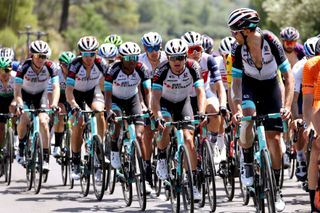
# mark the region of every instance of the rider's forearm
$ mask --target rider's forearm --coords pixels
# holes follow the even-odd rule
[[[234,96],[233,99],[234,108],[235,112],[242,112],[241,103],[242,105],[242,90],[241,83],[242,85],[241,79],[233,79],[232,89],[233,91]]]
[[[294,87],[294,78],[290,69],[290,71],[283,75],[285,78],[285,103],[284,107],[287,109],[291,109],[292,101],[293,101]]]
[[[313,106],[312,108],[313,100],[313,94],[304,94],[303,97],[303,118],[307,125],[308,126],[310,125],[312,117],[313,111]]]
[[[198,87],[196,90],[197,95],[198,99],[197,97],[198,105],[199,113],[205,113],[206,103],[206,97],[204,89],[204,87]]]
[[[298,98],[299,94],[298,92],[294,92],[294,94],[292,106],[291,110],[292,112],[293,119],[295,119],[299,118],[298,102]]]
[[[105,107],[107,111],[110,111],[112,108],[112,91],[105,91]]]
[[[67,102],[71,105],[69,106],[74,107],[78,106],[78,105],[75,100],[73,93],[74,88],[72,87],[67,86],[66,89],[66,96]]]
[[[59,84],[53,84],[52,99],[52,104],[50,105],[58,106],[59,99],[60,95],[60,89]]]
[[[144,89],[145,95],[145,103],[148,109],[150,109],[151,105],[151,100],[152,96],[151,93],[151,89],[144,88],[146,89]]]
[[[21,85],[16,85],[14,91],[14,95],[17,105],[18,105],[22,106],[23,104],[23,100],[22,98],[21,87],[22,89]]]
[[[216,82],[215,86],[216,92],[217,90],[219,100],[220,106],[222,106],[226,107],[227,98],[225,89],[223,85],[222,81],[217,81],[219,82]]]
[[[153,114],[156,118],[162,118],[162,114],[160,109],[160,105],[161,91],[153,91],[153,93],[151,103],[151,107]]]

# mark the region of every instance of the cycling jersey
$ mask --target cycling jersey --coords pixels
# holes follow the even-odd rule
[[[305,64],[303,72],[302,89],[303,95],[308,94],[313,94],[314,96],[314,101],[319,101],[320,99],[320,78],[319,74],[320,68],[320,56],[315,56],[307,61]]]
[[[59,65],[57,70],[59,78],[60,92],[61,93],[65,94],[66,84],[66,79],[64,75],[61,67]],[[52,84],[51,80],[49,80],[48,85],[48,91],[49,93],[52,92],[53,88],[52,89]]]
[[[143,63],[139,62],[137,63],[135,68],[133,72],[129,75],[125,73],[122,69],[121,62],[116,62],[110,69],[107,73],[105,77],[105,80],[104,85],[105,91],[112,91],[112,95],[120,99],[127,99],[131,98],[138,93],[138,87],[141,82],[142,82],[144,88],[151,88],[151,82],[150,78],[148,74],[147,68]]]
[[[297,56],[298,60],[300,60],[305,56],[304,49],[303,45],[299,43],[297,43],[294,49],[295,52]]]
[[[152,66],[151,63],[150,63],[146,53],[144,53],[139,55],[139,59],[138,61],[144,64],[145,65],[146,65],[148,71],[148,75],[152,78],[154,73],[153,72]],[[164,51],[161,51],[160,54],[159,62],[160,62],[159,64],[167,60],[167,59],[166,55]]]
[[[91,69],[90,74],[91,75],[87,76],[85,67],[84,66],[82,61],[82,57],[78,57],[71,62],[67,76],[66,82],[66,86],[74,87],[74,89],[79,91],[84,92],[94,89],[99,83],[100,79],[103,77],[103,73],[105,73],[108,68],[108,66],[104,60],[98,56],[95,57],[94,63]]]
[[[278,67],[282,73],[286,73],[290,69],[290,65],[287,59],[281,44],[277,37],[272,33],[268,31],[262,31],[261,29],[257,29],[261,35],[263,39],[261,46],[262,54],[262,68],[257,68],[254,63],[247,46],[243,45],[235,44],[232,51],[233,62],[232,66],[232,78],[241,78],[243,74],[258,80],[265,80],[272,79],[277,76]]]
[[[218,81],[221,81],[221,76],[218,65],[217,64],[214,58],[210,55],[206,53],[202,53],[202,55],[199,62],[201,72],[200,70],[204,83],[204,87],[206,90],[210,90],[210,88],[209,84],[214,84]],[[196,97],[196,93],[195,88],[193,88],[190,95],[192,97]]]
[[[304,66],[307,61],[307,57],[306,59],[305,57],[299,61],[293,66],[292,71],[294,78],[295,83],[294,88],[294,92],[300,93],[301,90],[302,78]]]
[[[47,60],[44,65],[41,71],[37,74],[31,67],[32,61],[31,59],[27,59],[22,66],[18,69],[15,80],[15,84],[22,85],[22,89],[26,92],[30,94],[37,94],[42,92],[47,89],[49,79],[51,78],[51,80],[53,84],[57,84],[59,83],[59,79],[56,65],[51,61]]]
[[[188,97],[194,85],[195,89],[196,88],[204,86],[204,81],[200,77],[201,67],[197,62],[188,59],[186,62],[186,65],[182,73],[178,75],[173,73],[170,69],[169,62],[165,62],[159,65],[155,71],[152,87],[153,90],[162,90],[162,97],[167,100],[171,102],[176,103],[182,101]]]
[[[217,56],[214,58],[218,66],[219,72],[220,72],[222,81],[225,88],[226,89],[228,89],[227,75],[226,71],[226,67],[222,56],[218,55],[220,56]]]
[[[19,61],[13,61],[11,65],[12,66],[12,70],[15,71],[17,71],[19,69],[20,63]]]
[[[11,71],[11,75],[6,87],[4,85],[1,80],[0,83],[0,96],[3,97],[10,97],[14,95],[14,91],[15,81],[16,72]]]
[[[227,78],[228,88],[231,88],[232,82],[232,56],[230,53],[227,57],[226,62],[226,68]]]

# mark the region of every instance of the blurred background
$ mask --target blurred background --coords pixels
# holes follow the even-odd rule
[[[80,37],[86,35],[95,35],[102,44],[106,36],[113,33],[121,35],[124,41],[134,41],[140,44],[140,39],[143,34],[150,31],[155,31],[161,34],[165,42],[169,39],[180,36],[187,31],[196,31],[200,33],[205,33],[213,37],[217,46],[220,39],[231,34],[226,24],[229,13],[233,10],[240,7],[249,7],[258,11],[262,19],[260,28],[270,30],[278,36],[280,29],[287,26],[293,26],[299,30],[302,43],[309,37],[317,35],[320,30],[320,0],[0,0],[0,46],[10,47],[14,48],[18,59],[23,60],[26,54],[27,42],[40,38],[50,43],[53,53],[51,58],[55,60],[60,52],[66,50],[74,50]]]

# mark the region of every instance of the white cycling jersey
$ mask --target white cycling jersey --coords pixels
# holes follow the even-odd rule
[[[85,67],[83,65],[82,59],[83,58],[79,57],[73,60],[69,67],[69,70],[66,81],[66,86],[68,86],[72,87],[76,90],[78,91],[85,92],[91,90],[96,87],[99,83],[100,79],[103,77],[103,73],[105,73],[108,68],[108,66],[105,61],[101,58],[97,56],[96,56],[95,60],[90,72],[90,76],[87,76]]]
[[[302,80],[304,66],[307,61],[307,59],[308,58],[304,57],[293,66],[292,71],[294,77],[295,83],[294,88],[294,92],[300,93],[301,90]]]
[[[17,84],[18,84],[22,85],[22,89],[26,92],[30,94],[37,94],[47,90],[48,85],[48,81],[49,81],[51,77],[51,80],[53,84],[57,84],[59,83],[59,79],[56,65],[51,61],[47,60],[44,65],[41,71],[37,74],[31,67],[32,61],[33,60],[29,59],[24,62],[24,63],[18,70],[16,75],[15,82]]]
[[[162,97],[167,100],[173,103],[179,102],[187,98],[190,94],[193,88],[202,87],[204,86],[203,79],[200,78],[201,69],[199,65],[196,61],[192,60],[187,60],[186,65],[184,70],[181,74],[177,75],[172,72],[169,65],[169,61],[159,65],[155,71],[155,74],[153,79],[152,90],[162,90]]]
[[[135,68],[133,72],[129,75],[123,72],[121,68],[121,62],[116,62],[110,69],[105,76],[105,80],[104,85],[105,91],[112,91],[112,95],[120,99],[126,100],[132,97],[138,93],[138,87],[142,82],[144,87],[145,88],[151,88],[151,81],[148,74],[147,69],[147,67],[143,64],[139,62],[137,63]]]
[[[138,61],[144,64],[145,65],[146,65],[148,72],[149,76],[151,76],[151,78],[154,74],[151,63],[150,63],[146,53],[143,53],[139,55],[139,59]],[[164,51],[162,51],[160,52],[160,56],[159,61],[160,61],[159,65],[160,64],[168,59],[167,58],[167,57]]]
[[[57,71],[58,69],[59,82],[60,90],[61,92],[65,92],[66,86],[66,79],[64,75],[61,67],[59,65],[58,67]],[[48,93],[51,93],[53,91],[51,79],[50,79],[48,83]]]

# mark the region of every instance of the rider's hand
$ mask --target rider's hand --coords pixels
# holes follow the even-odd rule
[[[114,111],[113,113],[113,109],[112,111],[111,109],[107,111],[107,120],[109,123],[114,122],[115,122],[115,119],[116,115]]]
[[[296,119],[291,122],[290,123],[290,128],[294,130],[294,131],[298,131],[298,126],[299,124],[303,124],[303,119],[299,119],[301,118],[297,119]]]
[[[156,120],[156,128],[159,130],[163,131],[165,127],[164,126],[165,120],[162,118],[156,118],[155,122]]]
[[[52,104],[51,108],[54,113],[58,113],[62,110],[61,109],[59,106],[53,105]]]
[[[232,117],[232,122],[236,125],[240,125],[241,119],[243,116],[242,112],[240,111],[236,112]]]
[[[224,117],[228,116],[227,115],[228,110],[227,109],[225,106],[220,106],[219,110],[221,115]]]
[[[72,115],[75,116],[81,111],[81,108],[78,106],[76,105],[72,107],[71,110]]]
[[[17,105],[16,108],[16,112],[17,116],[20,116],[23,112],[23,106],[21,105]]]
[[[290,119],[291,115],[291,113],[290,109],[289,109],[282,107],[280,110],[280,112],[282,120],[286,120]]]
[[[205,113],[200,113],[199,111],[198,115],[200,120],[199,126],[203,126],[204,125],[208,122],[207,118],[208,117],[203,114]]]

